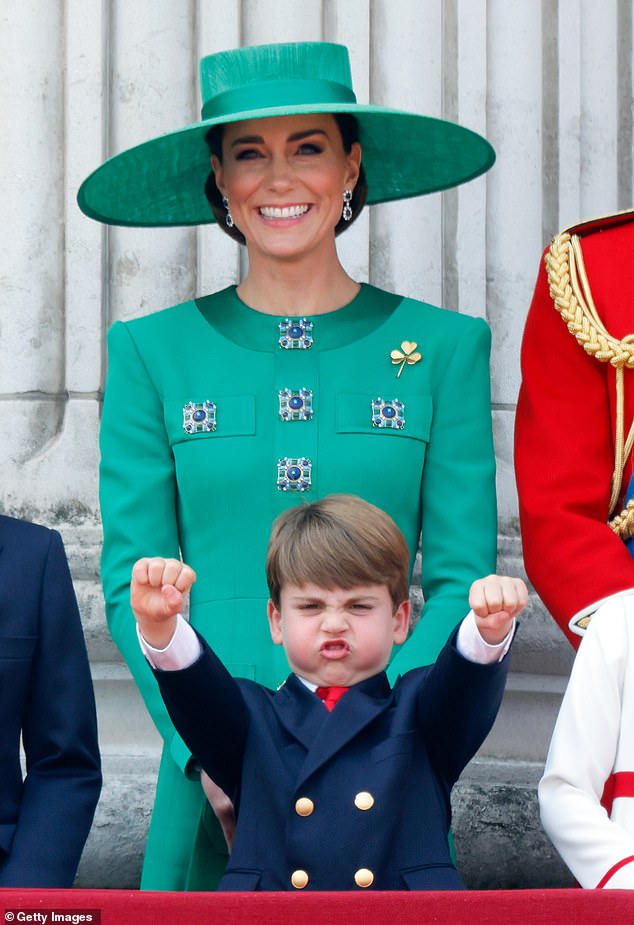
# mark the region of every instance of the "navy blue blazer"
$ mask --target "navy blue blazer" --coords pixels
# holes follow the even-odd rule
[[[351,687],[330,714],[318,698],[293,674],[276,693],[249,680],[233,679],[202,639],[203,653],[191,667],[178,671],[154,671],[176,728],[208,774],[233,799],[237,818],[236,836],[220,890],[339,890],[464,889],[464,885],[451,860],[448,844],[451,817],[450,794],[454,783],[491,728],[503,695],[508,659],[486,666],[467,661],[455,649],[455,631],[434,665],[408,672],[391,688],[384,672]]]
[[[0,515],[0,887],[71,887],[100,793],[101,777],[94,695],[79,613],[61,537],[56,531]],[[24,780],[20,764],[20,739],[22,734],[27,771]]]

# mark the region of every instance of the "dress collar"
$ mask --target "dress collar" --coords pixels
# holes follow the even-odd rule
[[[299,304],[295,315],[269,315],[250,308],[237,296],[236,287],[232,286],[211,295],[194,300],[196,306],[205,321],[220,334],[237,344],[249,349],[272,353],[279,350],[280,322],[287,318],[295,320],[305,317],[313,322],[313,349],[320,351],[339,348],[370,334],[387,319],[401,301],[401,297],[362,283],[360,291],[351,302],[334,311],[310,316],[303,313]]]

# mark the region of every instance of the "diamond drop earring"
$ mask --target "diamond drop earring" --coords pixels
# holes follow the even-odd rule
[[[222,200],[223,205],[226,210],[225,222],[228,228],[234,227],[234,221],[230,211],[229,202],[227,197],[223,195]]]
[[[349,222],[352,218],[352,210],[350,205],[352,198],[353,193],[351,189],[346,189],[343,193],[343,202],[344,202],[342,214],[344,221]]]

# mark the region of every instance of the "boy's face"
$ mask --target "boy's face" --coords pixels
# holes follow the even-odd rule
[[[346,590],[340,588],[329,590],[310,584],[300,586],[288,584],[281,588],[279,609],[269,600],[268,615],[273,643],[283,646],[292,670],[303,678],[320,686],[350,686],[376,674],[386,667],[394,644],[404,643],[408,632],[410,612],[410,601],[403,601],[394,611],[387,585],[365,585]]]

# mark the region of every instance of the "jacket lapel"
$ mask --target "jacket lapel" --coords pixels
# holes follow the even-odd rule
[[[323,704],[315,694],[311,691],[294,675],[290,675],[285,683],[277,692],[273,700],[273,705],[283,727],[309,751],[317,737],[322,726],[329,715]]]
[[[330,714],[321,702],[295,677],[291,676],[274,700],[280,719],[289,732],[295,736],[307,750],[306,758],[298,777],[298,783],[311,775],[364,728],[391,706],[392,694],[387,677],[384,672],[353,686],[340,700]]]

